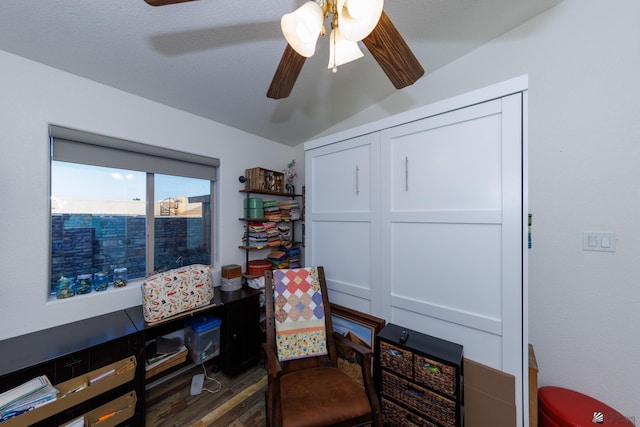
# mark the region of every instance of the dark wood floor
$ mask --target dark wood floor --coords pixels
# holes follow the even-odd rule
[[[264,394],[266,390],[266,371],[262,367],[256,366],[237,376],[229,378],[221,372],[212,373],[212,363],[205,363],[208,376],[221,382],[221,390],[213,394],[204,390],[198,395],[190,396],[191,379],[194,374],[203,373],[202,365],[195,366],[186,372],[153,387],[146,392],[146,425],[150,427],[185,427],[189,426],[200,427],[214,426],[251,427],[265,427]],[[218,387],[214,381],[205,378],[204,388],[213,390]]]

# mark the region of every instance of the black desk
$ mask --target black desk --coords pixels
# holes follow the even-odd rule
[[[184,328],[184,322],[196,314],[213,313],[222,319],[221,332],[220,354],[215,360],[226,375],[235,375],[258,362],[260,349],[259,326],[260,310],[259,301],[260,291],[248,288],[230,292],[223,292],[217,287],[211,305],[191,313],[184,313],[157,323],[147,324],[144,320],[141,305],[0,341],[0,393],[10,389],[40,375],[47,375],[53,384],[59,384],[134,355],[138,363],[135,378],[129,382],[46,419],[36,426],[58,426],[122,395],[135,391],[137,398],[135,415],[119,425],[134,427],[144,426],[145,418],[144,406],[145,392],[144,346],[151,338]]]
[[[94,347],[135,334],[137,330],[123,310],[111,313],[24,335],[0,341],[0,377],[40,364],[49,362],[74,353]],[[53,381],[56,378],[49,378]]]
[[[213,314],[221,318],[221,351],[216,360],[222,370],[228,375],[232,376],[257,363],[260,349],[259,334],[259,320],[260,314],[259,299],[260,291],[249,288],[243,288],[237,291],[223,292],[217,288],[210,305],[192,312],[184,313],[162,321],[149,324],[144,321],[142,306],[128,308],[126,312],[137,331],[143,334],[143,340],[148,341],[157,336],[162,336],[183,328],[186,321],[201,314]]]
[[[78,378],[111,364],[135,356],[139,368],[143,346],[139,333],[125,312],[122,310],[0,341],[0,392],[6,391],[40,375],[46,375],[54,385]],[[88,397],[77,404],[67,407],[36,424],[38,427],[47,426],[58,426],[83,415],[104,404],[115,401],[122,396],[134,391],[138,399],[134,415],[119,425],[134,427],[144,425],[144,414],[140,400],[144,400],[143,385],[137,372],[133,379],[97,395]],[[20,417],[5,422],[21,424]]]

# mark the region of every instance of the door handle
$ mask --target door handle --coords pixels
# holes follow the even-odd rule
[[[409,165],[408,161],[408,157],[405,157],[405,192],[408,192],[408,169]]]

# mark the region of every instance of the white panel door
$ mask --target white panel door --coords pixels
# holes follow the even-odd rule
[[[515,375],[518,383],[517,398],[522,399],[523,363],[523,260],[523,188],[522,94],[507,97],[474,105],[381,131],[382,185],[381,216],[382,294],[386,300],[382,301],[383,316],[391,322],[462,344],[466,357]],[[518,405],[520,426],[522,421],[522,405]]]
[[[379,259],[379,192],[378,187],[379,133],[361,136],[311,150],[305,152],[306,196],[305,214],[306,240],[305,256],[307,265],[324,265],[331,301],[368,313],[377,313],[379,309],[376,296],[379,292],[379,274],[372,272],[373,266],[372,259]]]

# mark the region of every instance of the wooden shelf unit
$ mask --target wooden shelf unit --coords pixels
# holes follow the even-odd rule
[[[244,237],[248,239],[248,227],[251,222],[255,222],[259,223],[270,222],[284,223],[291,224],[291,242],[292,246],[299,246],[303,243],[295,240],[295,223],[299,221],[303,221],[302,214],[304,206],[299,205],[301,215],[300,219],[293,219],[277,221],[272,221],[266,218],[254,218],[242,217],[238,220],[245,222],[246,228]],[[282,246],[270,246],[266,245],[260,246],[256,246],[240,245],[239,248],[245,251],[245,271],[243,275],[244,278],[249,279],[261,277],[261,275],[250,275],[248,272],[250,253],[253,252],[271,249],[271,250],[280,248]],[[251,189],[240,189],[239,193],[245,193],[248,200],[252,194],[275,196],[277,197],[294,199],[304,197],[300,194],[267,190]]]

